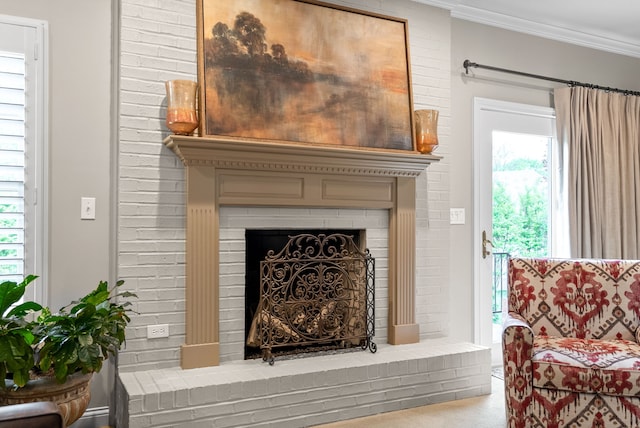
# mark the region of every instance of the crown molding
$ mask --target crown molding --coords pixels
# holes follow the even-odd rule
[[[460,4],[460,1],[435,0],[413,0],[417,2],[449,10],[453,18],[469,21],[540,37],[612,53],[640,58],[640,42],[617,39],[601,33],[560,27],[489,11],[471,6]]]
[[[603,35],[559,27],[488,11],[469,6],[460,5],[451,11],[451,16],[455,18],[470,21],[554,40],[590,48],[635,57],[640,57],[640,45],[624,41],[613,39]]]

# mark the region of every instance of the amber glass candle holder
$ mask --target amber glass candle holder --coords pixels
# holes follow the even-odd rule
[[[176,135],[192,135],[193,131],[198,127],[198,120],[196,108],[197,90],[197,83],[189,80],[171,80],[165,82],[167,99],[166,127]]]
[[[430,154],[437,148],[438,144],[437,128],[439,112],[436,110],[424,109],[426,110],[416,110],[414,116],[415,120],[416,138],[416,149],[423,154]]]

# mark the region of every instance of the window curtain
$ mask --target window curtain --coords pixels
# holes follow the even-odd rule
[[[569,220],[570,257],[640,259],[640,120],[640,97],[582,87],[557,88],[554,93],[558,139],[565,157],[561,161],[565,167],[565,189]]]

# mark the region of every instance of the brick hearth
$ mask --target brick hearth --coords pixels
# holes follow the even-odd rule
[[[309,426],[491,393],[490,349],[471,344],[449,343],[443,340],[436,339],[408,345],[380,345],[377,353],[362,351],[276,361],[273,367],[259,360],[224,362],[220,366],[185,370],[178,368],[124,373],[119,376],[121,384],[118,408],[124,412],[118,415],[118,426],[131,428],[148,427],[240,427],[244,426],[281,428]]]

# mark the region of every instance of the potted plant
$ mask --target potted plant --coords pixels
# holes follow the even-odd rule
[[[72,302],[55,313],[35,302],[29,301],[16,305],[22,298],[28,285],[38,277],[29,274],[21,283],[7,281],[0,283],[0,376],[6,380],[0,386],[0,404],[14,404],[27,401],[56,401],[61,410],[67,426],[82,415],[90,400],[89,384],[93,373],[101,370],[104,360],[117,352],[125,341],[125,329],[130,320],[131,304],[127,299],[136,296],[129,292],[118,292],[124,281],[119,281],[110,289],[106,281],[101,281],[95,289],[80,299]],[[77,396],[73,402],[68,400],[72,396]]]

